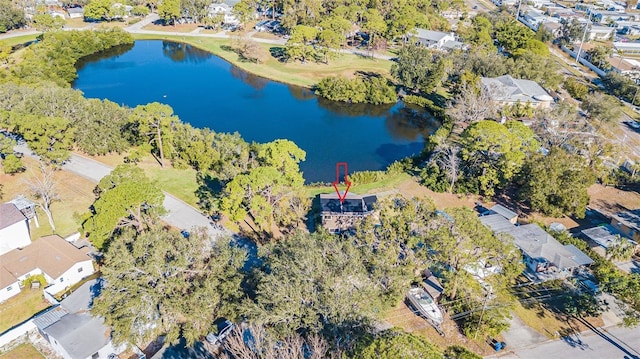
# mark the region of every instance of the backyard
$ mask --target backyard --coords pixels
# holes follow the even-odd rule
[[[28,319],[35,314],[49,307],[51,304],[44,299],[43,296],[42,289],[37,289],[23,288],[21,293],[7,300],[7,301],[0,305],[0,333],[2,333],[16,325],[17,325]]]
[[[17,346],[11,350],[5,353],[0,355],[0,359],[36,359],[40,358],[44,359],[45,358],[33,345],[24,343],[26,344],[21,344]]]

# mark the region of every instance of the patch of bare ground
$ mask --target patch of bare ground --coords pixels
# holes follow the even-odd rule
[[[441,209],[445,208],[460,207],[467,206],[465,207],[473,208],[477,202],[483,197],[476,195],[453,194],[449,193],[437,193],[419,184],[416,180],[412,178],[401,183],[398,187],[399,192],[406,197],[424,197],[432,199],[437,208]]]
[[[633,191],[625,191],[612,187],[597,184],[590,187],[588,191],[590,198],[589,206],[602,212],[605,214],[612,214],[620,211],[629,210],[640,208],[640,193]]]
[[[425,337],[432,343],[444,350],[444,349],[452,345],[461,345],[483,356],[489,355],[495,351],[481,338],[477,341],[471,340],[458,331],[458,327],[454,321],[450,319],[445,312],[445,319],[442,325],[444,336],[442,336],[423,318],[417,315],[403,302],[399,303],[400,304],[388,312],[384,319],[388,323],[395,327],[402,328],[404,331]]]

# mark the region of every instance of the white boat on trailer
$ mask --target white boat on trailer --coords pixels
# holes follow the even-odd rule
[[[412,287],[407,294],[407,298],[411,305],[427,320],[436,327],[439,327],[443,321],[443,316],[442,312],[432,297],[421,287]]]

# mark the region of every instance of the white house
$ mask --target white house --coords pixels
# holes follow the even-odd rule
[[[528,104],[535,108],[548,108],[553,101],[553,99],[540,85],[533,81],[521,79],[516,79],[509,75],[505,75],[495,78],[481,78],[481,83],[487,90],[492,100],[503,106],[508,105],[513,105],[517,103]]]
[[[234,13],[233,15],[233,7],[238,1],[229,0],[221,3],[214,3],[209,5],[207,9],[207,15],[210,17],[215,17],[216,15],[223,14],[223,23],[231,25],[237,25],[241,22]]]
[[[42,274],[49,285],[44,289],[51,294],[55,294],[78,282],[84,278],[94,273],[92,259],[87,255],[62,238],[56,235],[51,235],[39,239],[24,248],[12,250],[0,256],[0,297],[0,301],[5,300],[20,291],[20,287],[14,287],[14,283],[19,283],[31,276]]]
[[[28,220],[18,208],[12,203],[0,204],[0,255],[4,254],[14,249],[28,246],[31,242]]]
[[[68,8],[67,11],[69,18],[82,18],[83,16],[84,11],[82,7],[75,7],[71,8]]]
[[[418,28],[408,34],[408,38],[412,39],[417,43],[423,46],[440,50],[446,49],[463,48],[464,44],[458,40],[453,32],[449,33],[429,30]]]

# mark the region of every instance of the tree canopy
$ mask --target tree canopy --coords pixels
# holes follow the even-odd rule
[[[91,208],[91,213],[85,215],[82,226],[90,241],[99,249],[104,249],[115,230],[126,227],[133,227],[138,231],[142,231],[153,223],[155,216],[164,210],[162,206],[164,195],[156,185],[147,178],[141,168],[129,164],[118,166],[108,175],[101,180],[95,190],[97,197]]]
[[[141,345],[164,334],[168,343],[175,343],[183,336],[190,345],[213,330],[213,322],[217,317],[232,315],[232,309],[241,299],[240,283],[243,277],[240,272],[246,254],[241,250],[232,247],[228,239],[219,238],[213,243],[204,230],[192,231],[187,241],[179,231],[156,226],[141,233],[128,229],[117,235],[110,244],[101,269],[104,287],[94,303],[93,312],[104,317],[107,324],[113,328],[112,336],[115,343],[130,343]]]

